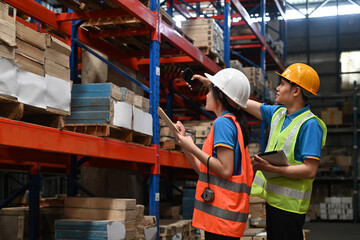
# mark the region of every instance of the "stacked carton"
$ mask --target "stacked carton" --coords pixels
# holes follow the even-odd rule
[[[137,95],[135,93],[134,98],[134,106],[140,109],[145,112],[149,112],[150,105],[149,100],[149,99],[139,95]]]
[[[254,227],[262,227],[266,226],[266,217],[265,200],[257,197],[251,197],[250,199],[249,216],[251,217],[250,220],[250,225]]]
[[[198,19],[189,20],[182,22],[181,30],[189,37],[192,38],[196,47],[208,47],[209,50],[218,56],[222,62],[224,58],[223,54],[224,52],[224,48],[223,31],[214,19],[196,18]]]
[[[136,199],[121,199],[99,198],[90,198],[70,197],[65,199],[64,219],[56,221],[56,239],[63,239],[74,238],[79,239],[88,239],[85,237],[96,237],[97,232],[96,228],[99,228],[103,235],[108,237],[117,235],[119,239],[135,239],[136,232],[135,228],[136,210]]]
[[[242,71],[243,67],[242,63],[238,60],[230,60],[230,67],[233,68],[237,69],[241,71]]]
[[[65,78],[61,78],[46,75],[46,52],[48,48],[47,39],[52,38],[48,35],[40,33],[16,21],[16,10],[4,3],[0,1],[0,63],[1,67],[0,76],[0,94],[6,97],[10,97],[12,101],[20,106],[17,119],[21,119],[27,121],[36,118],[30,115],[44,115],[51,114],[60,120],[60,115],[68,115],[70,110],[71,88],[71,84],[69,76]],[[71,50],[69,46],[63,44],[67,51],[64,57],[68,61]],[[25,104],[27,116],[23,117],[24,111],[24,104]]]
[[[11,8],[10,6],[2,2],[0,2],[0,57],[8,59],[15,59],[15,55],[16,37],[16,24],[15,26],[16,18],[16,9],[13,9],[13,17],[8,15]]]
[[[29,239],[29,230],[28,226],[29,222],[29,207],[12,207],[10,208],[2,208],[0,211],[0,239],[5,240],[24,240]],[[41,237],[41,239],[54,239],[55,230],[54,225],[56,219],[61,219],[63,216],[63,208],[53,207],[40,207],[39,218],[39,234]]]
[[[338,110],[339,109],[335,107],[333,108],[328,108],[327,107],[325,111],[321,111],[321,118],[327,126],[328,125],[340,125],[343,123],[342,116],[342,111]]]
[[[199,146],[202,146],[206,139],[211,129],[213,121],[191,121],[193,122],[188,122],[184,123],[184,126],[190,128],[194,131],[195,131],[195,144]]]
[[[22,24],[17,22],[16,25],[16,43],[17,45],[15,59],[18,64],[20,69],[42,76],[45,76],[44,61],[45,63],[46,38],[46,36]]]
[[[260,153],[261,149],[260,143],[249,143],[248,148],[249,154],[251,158],[254,154],[256,154]]]
[[[136,205],[136,222],[135,220],[136,228],[136,240],[155,240],[156,238],[157,232],[157,228],[156,217],[154,216],[144,216],[144,211],[145,207],[142,205]]]
[[[71,53],[71,47],[58,39],[50,35],[46,34],[46,40],[45,63],[45,69],[44,69],[46,74],[52,76],[62,79],[66,80],[70,80],[70,72],[69,57]]]
[[[251,67],[243,67],[243,73],[245,74],[249,81],[252,87],[252,91],[258,92],[261,95],[263,91],[264,87],[263,78],[263,73],[261,68]]]
[[[133,106],[135,93],[123,87],[119,87],[111,83],[94,83],[92,84],[74,84],[72,92],[72,114],[66,118],[66,123],[70,125],[73,124],[109,124],[138,132],[147,135],[152,136],[152,117],[149,113],[142,110],[148,108],[143,97],[141,101],[142,109]]]
[[[196,239],[196,230],[192,225],[192,220],[181,220],[177,221],[171,220],[160,220],[159,227],[159,239],[163,240],[172,239],[194,240]]]
[[[320,219],[325,220],[353,220],[353,201],[352,197],[326,197],[324,202],[320,203]]]

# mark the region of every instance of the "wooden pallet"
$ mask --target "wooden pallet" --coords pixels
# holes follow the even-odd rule
[[[64,130],[66,130],[80,133],[85,134],[101,137],[106,137],[113,138],[128,142],[132,141],[132,134],[131,130],[106,124],[66,124],[64,128]]]
[[[14,120],[19,120],[40,125],[51,127],[59,129],[63,128],[65,124],[64,115],[67,115],[69,113],[62,111],[58,110],[49,108],[50,109],[42,109],[24,104],[19,102],[14,98],[9,97],[5,96],[0,96],[0,117],[3,117]]]
[[[3,117],[15,120],[18,120],[22,118],[24,113],[24,104],[21,103],[16,100],[16,98],[9,97],[0,95],[0,116]]]
[[[150,136],[127,129],[107,124],[65,124],[64,130],[86,134],[100,137],[111,138],[127,142],[133,142],[138,143],[144,145],[150,145],[151,141],[151,136]]]
[[[132,133],[133,137],[132,142],[138,143],[143,145],[147,146],[151,144],[151,139],[152,137],[141,133],[135,132],[133,131]]]
[[[210,58],[212,60],[218,64],[219,66],[224,67],[225,65],[224,61],[215,53],[211,50],[211,47],[207,46],[197,46],[197,48]]]

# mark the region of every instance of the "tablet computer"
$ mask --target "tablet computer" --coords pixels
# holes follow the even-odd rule
[[[275,151],[272,151],[259,154],[257,155],[260,157],[266,160],[273,165],[278,166],[288,166],[289,164],[288,160],[283,150],[279,150]]]
[[[276,151],[267,152],[259,154],[258,155],[258,156],[266,160],[270,163],[275,166],[288,166],[289,164],[288,160],[283,150],[280,150]],[[262,171],[263,174],[266,179],[270,179],[274,178],[281,177],[281,175],[272,172]]]

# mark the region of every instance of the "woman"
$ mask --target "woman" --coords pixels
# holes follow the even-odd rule
[[[244,233],[249,210],[250,191],[253,177],[253,171],[247,147],[248,143],[248,134],[246,120],[241,108],[246,108],[246,103],[250,94],[250,88],[249,81],[243,73],[235,69],[229,68],[220,71],[213,76],[205,74],[207,78],[195,74],[191,80],[197,79],[209,88],[206,104],[206,110],[214,112],[217,117],[214,122],[211,130],[203,146],[202,150],[197,147],[189,136],[185,136],[185,129],[182,123],[178,121],[176,125],[180,132],[175,134],[176,141],[183,149],[186,157],[193,168],[200,175],[197,183],[193,219],[193,226],[205,230],[205,240],[214,239],[239,239]]]

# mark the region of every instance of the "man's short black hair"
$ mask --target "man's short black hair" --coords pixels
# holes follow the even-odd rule
[[[293,82],[290,81],[290,80],[283,78],[282,79],[287,82],[291,85],[291,88],[293,88],[297,86],[298,87],[301,89],[302,97],[305,103],[307,103],[309,97],[307,96],[306,96],[305,92],[307,92],[307,91],[297,84]]]

